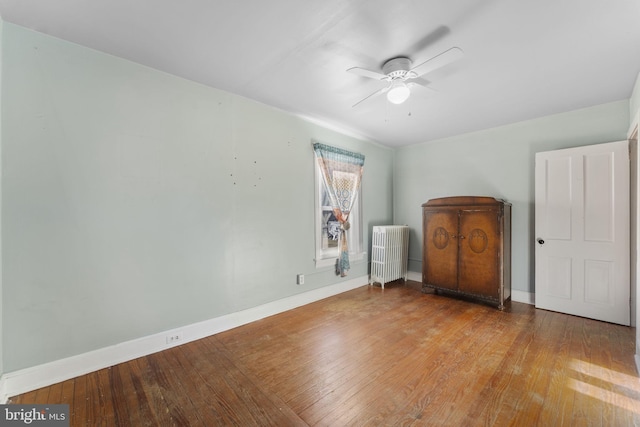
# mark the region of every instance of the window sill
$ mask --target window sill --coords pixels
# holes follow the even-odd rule
[[[321,268],[333,267],[336,265],[337,255],[327,258],[315,259],[315,263],[316,269]],[[360,261],[366,257],[367,253],[365,252],[358,253],[349,253],[349,261]]]

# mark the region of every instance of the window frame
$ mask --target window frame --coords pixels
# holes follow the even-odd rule
[[[315,261],[316,268],[334,267],[339,256],[339,248],[325,248],[323,242],[326,226],[323,222],[323,212],[333,211],[331,206],[323,205],[323,198],[327,199],[326,191],[320,168],[317,161],[314,162],[315,176]],[[358,189],[353,208],[349,216],[350,227],[347,233],[347,237],[349,248],[349,257],[350,261],[356,261],[361,260],[365,257],[366,253],[363,248],[362,215],[362,182]]]

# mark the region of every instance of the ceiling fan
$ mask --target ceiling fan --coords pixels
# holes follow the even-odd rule
[[[453,47],[412,68],[412,61],[406,57],[398,57],[388,60],[382,67],[382,73],[358,67],[353,67],[346,71],[365,77],[387,82],[389,85],[367,96],[352,106],[354,107],[367,100],[376,96],[386,93],[388,101],[395,104],[401,104],[407,100],[411,93],[411,88],[418,86],[426,87],[430,83],[420,77],[426,74],[451,63],[455,61],[463,56],[463,51],[457,47]]]

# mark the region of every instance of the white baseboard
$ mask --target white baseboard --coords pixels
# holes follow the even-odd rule
[[[368,281],[367,275],[332,285],[316,289],[252,308],[148,336],[36,366],[3,374],[0,378],[0,403],[5,403],[10,397],[60,382],[137,358],[193,341],[320,300],[335,295],[366,285]],[[512,300],[534,305],[534,294],[522,291],[512,290]],[[181,341],[168,345],[166,339],[167,335],[181,335]],[[423,276],[418,272],[408,272],[408,280],[421,281]],[[640,373],[640,358],[636,354],[636,363]]]
[[[422,273],[410,271],[408,271],[408,280],[422,282]]]
[[[637,373],[640,375],[640,354],[636,354],[635,357],[635,361]]]
[[[512,289],[511,293],[511,297],[512,301],[529,304],[530,305],[535,305],[535,294],[523,291],[517,290]],[[422,274],[419,272],[408,271],[408,279],[411,280],[421,282],[422,280]]]
[[[512,289],[512,297],[511,295],[512,301],[528,304],[531,305],[535,305],[535,294],[524,291],[516,290]]]
[[[0,380],[0,403],[6,403],[9,397],[44,387],[160,351],[212,335],[338,294],[366,285],[369,277],[363,276],[288,297],[245,310],[133,340],[40,365],[3,374]],[[168,335],[180,335],[182,339],[172,344],[167,344],[166,339]]]
[[[4,375],[3,375],[1,376],[0,377],[0,404],[5,404],[10,396],[7,394],[6,389],[6,381]]]

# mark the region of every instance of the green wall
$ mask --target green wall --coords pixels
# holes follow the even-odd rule
[[[367,274],[368,262],[354,262],[347,279],[337,278],[331,269],[316,270],[314,262],[314,168],[311,139],[361,152],[366,156],[363,184],[364,238],[367,245],[371,225],[392,222],[392,149],[332,131],[267,106],[7,23],[3,28],[2,123],[2,280],[4,295],[4,369],[9,372],[224,315]],[[295,285],[298,272],[306,275],[305,286]]]
[[[366,154],[363,194],[364,240],[368,247],[371,226],[391,223],[411,225],[410,270],[421,272],[421,204],[434,197],[454,195],[484,195],[504,198],[513,203],[513,289],[533,293],[533,156],[540,151],[626,139],[630,111],[638,111],[638,84],[631,99],[394,150],[330,130],[267,106],[7,23],[0,30],[2,191],[1,227],[2,241],[0,372],[11,372],[227,314],[339,282],[331,269],[315,270],[313,156],[310,143],[313,139]],[[348,279],[367,275],[368,263],[354,261]],[[305,274],[305,286],[294,284],[297,273]]]
[[[433,198],[460,195],[490,196],[505,199],[512,203],[512,289],[534,293],[534,164],[536,152],[626,139],[626,135],[629,125],[629,101],[626,100],[527,121],[402,148],[396,151],[394,189],[394,219],[396,223],[408,224],[412,230],[410,245],[410,270],[420,272],[422,268],[421,204]]]

